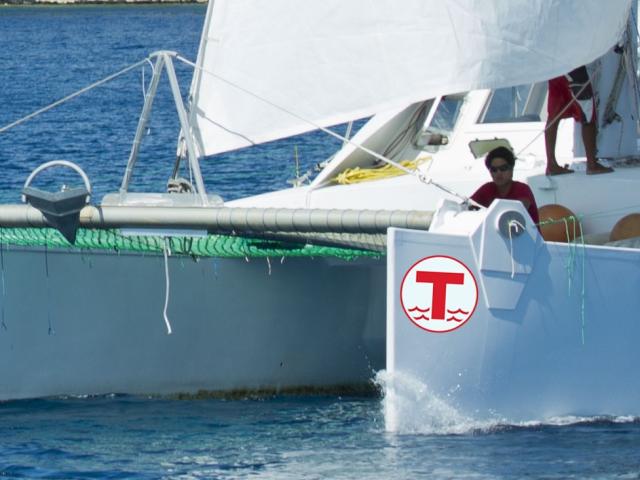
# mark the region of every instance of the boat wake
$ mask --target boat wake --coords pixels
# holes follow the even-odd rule
[[[491,433],[510,430],[533,429],[587,425],[595,426],[627,423],[640,424],[640,417],[630,416],[583,416],[569,415],[518,422],[511,422],[497,416],[492,419],[476,419],[462,414],[444,399],[433,394],[427,385],[411,375],[403,372],[392,374],[383,369],[377,373],[375,380],[383,393],[383,404],[386,430],[395,434],[450,435],[461,435]]]

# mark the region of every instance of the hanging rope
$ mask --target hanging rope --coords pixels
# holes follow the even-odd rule
[[[573,284],[573,280],[578,249],[578,238],[580,239],[581,267],[581,276],[580,309],[581,333],[581,341],[583,346],[585,343],[585,333],[586,329],[585,310],[586,289],[585,274],[585,268],[586,246],[582,229],[582,224],[580,219],[586,217],[573,215],[557,219],[550,219],[539,222],[538,226],[548,225],[558,223],[564,223],[565,233],[567,240],[569,253],[565,267],[567,274],[567,295],[571,295]],[[572,230],[573,236],[570,236],[570,231],[569,222],[572,222]]]
[[[568,295],[571,295],[573,279],[575,271],[575,267],[578,248],[576,242],[578,230],[582,233],[582,228],[580,222],[576,216],[571,216],[560,219],[564,221],[566,238],[574,238],[569,242],[569,255],[566,266],[568,281]],[[586,291],[585,280],[585,249],[584,234],[579,236],[581,242],[581,246],[580,250],[582,263],[581,267],[582,271],[582,277],[580,298],[581,336],[583,346],[585,342],[585,295]],[[569,237],[569,221],[572,221],[573,237]]]
[[[523,232],[526,229],[524,224],[515,219],[513,219],[508,222],[509,236],[510,249],[511,265],[512,269],[511,274],[511,279],[515,278],[515,258],[513,246],[513,236],[512,231],[514,230],[513,226],[517,232],[520,228]]]
[[[582,345],[586,344],[585,343],[585,303],[586,293],[585,270],[585,261],[586,251],[584,239],[583,235],[580,236],[581,239],[582,247],[581,251],[582,253],[582,277],[581,300],[581,306],[580,310],[581,320],[581,335]]]
[[[5,321],[6,296],[6,286],[5,273],[4,250],[4,243],[0,239],[0,267],[1,271],[2,291],[2,300],[1,321],[1,325],[2,329],[6,331],[7,327]]]
[[[169,301],[170,289],[170,279],[169,272],[168,257],[170,254],[170,239],[165,236],[164,241],[163,255],[164,259],[165,281],[165,298],[163,312],[163,316],[167,330],[167,334],[170,335],[172,334],[172,330],[170,322],[167,314]]]
[[[145,74],[145,70],[144,65],[141,70],[142,86],[142,90],[143,98],[146,98],[147,93],[146,89]],[[152,73],[151,77],[152,79],[155,74],[155,67],[153,63],[150,58],[145,58],[145,62],[149,64]]]
[[[49,273],[49,258],[48,247],[45,243],[44,254],[45,278],[45,286],[47,294],[47,313],[48,331],[48,335],[55,335],[55,331],[52,320],[51,315],[51,291]],[[47,233],[45,233],[45,237],[49,236],[47,231]]]

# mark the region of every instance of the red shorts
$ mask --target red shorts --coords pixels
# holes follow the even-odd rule
[[[578,102],[575,98],[569,86],[569,82],[566,76],[562,76],[549,80],[548,85],[549,90],[548,95],[548,101],[547,110],[549,119],[553,119],[557,117],[561,119],[566,118],[573,118],[577,121],[583,123],[589,123],[594,120],[595,114],[595,103],[593,98],[590,99],[592,106],[591,111],[588,118]],[[569,107],[565,108],[569,103]]]

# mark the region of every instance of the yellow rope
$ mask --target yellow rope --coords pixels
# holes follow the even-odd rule
[[[333,181],[342,185],[358,183],[383,179],[407,174],[404,171],[390,164],[384,166],[372,168],[362,168],[358,167],[347,169],[338,175]],[[406,168],[411,168],[415,170],[424,163],[431,161],[431,157],[424,157],[414,160],[405,160],[398,163]]]

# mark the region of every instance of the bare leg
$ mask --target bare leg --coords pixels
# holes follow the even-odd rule
[[[588,166],[596,165],[597,161],[597,149],[596,144],[597,130],[595,122],[582,124],[582,137]]]
[[[613,172],[612,168],[604,166],[598,163],[597,154],[597,145],[596,141],[597,137],[597,126],[595,122],[582,124],[582,135],[587,161],[587,174],[591,174],[608,173]]]
[[[555,151],[559,122],[558,118],[552,122],[550,118],[547,122],[545,129],[545,145],[547,158],[546,175],[556,175],[568,173],[572,173],[574,171],[559,165],[555,156]]]

